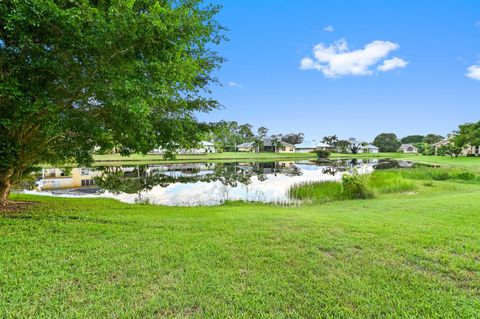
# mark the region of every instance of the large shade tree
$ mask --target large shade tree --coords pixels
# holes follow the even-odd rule
[[[473,123],[466,123],[459,126],[458,130],[454,132],[453,137],[453,141],[456,147],[463,148],[469,146],[475,146],[480,145],[480,121]]]
[[[57,0],[1,0],[0,8],[0,202],[5,204],[12,185],[36,165],[43,163],[56,163],[75,160],[78,164],[90,164],[92,151],[96,146],[105,149],[117,148],[124,155],[134,152],[146,152],[154,147],[162,147],[170,151],[180,146],[193,146],[207,127],[195,119],[194,112],[209,111],[219,105],[209,97],[211,84],[216,81],[211,74],[223,61],[212,48],[223,40],[222,28],[214,19],[219,7],[206,5],[197,0],[133,0],[129,1]]]
[[[299,144],[303,142],[304,140],[304,133],[298,132],[300,133],[290,133],[282,136],[281,139],[281,140],[290,144]]]
[[[427,134],[422,141],[423,142],[429,144],[434,144],[443,140],[444,140],[444,137],[440,135],[434,134]]]
[[[401,144],[397,137],[394,133],[382,133],[375,137],[373,144],[379,148],[381,152],[393,152],[397,151]]]
[[[404,136],[401,140],[401,143],[406,144],[422,143],[425,137],[426,136],[420,135],[410,135],[405,137]]]

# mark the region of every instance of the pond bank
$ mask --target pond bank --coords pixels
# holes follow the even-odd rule
[[[213,207],[166,207],[150,205],[130,205],[108,199],[72,199],[14,195],[13,199],[40,201],[26,213],[0,216],[0,274],[1,282],[0,317],[123,317],[138,318],[168,316],[208,318],[257,317],[319,317],[364,318],[375,317],[387,310],[391,317],[431,317],[475,318],[480,308],[478,293],[480,288],[479,241],[480,208],[479,185],[438,181],[431,187],[421,187],[415,195],[399,194],[382,195],[373,200],[332,202],[326,204],[295,207],[283,207],[260,204],[229,203]]]

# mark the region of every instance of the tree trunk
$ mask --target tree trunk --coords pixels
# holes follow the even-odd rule
[[[12,184],[11,183],[11,176],[13,175],[13,171],[12,170],[8,170],[5,172],[0,172],[0,206],[6,206],[8,202],[8,196],[9,196]]]

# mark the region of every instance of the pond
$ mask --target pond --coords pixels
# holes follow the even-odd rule
[[[366,159],[358,160],[345,160],[270,162],[204,163],[160,164],[129,166],[115,166],[88,168],[46,168],[38,173],[34,188],[24,191],[25,193],[50,196],[73,197],[99,197],[112,198],[128,203],[148,203],[161,205],[182,206],[217,205],[229,200],[235,200],[282,204],[296,204],[288,195],[288,190],[292,185],[305,182],[339,180],[343,174],[355,171],[361,174],[370,173],[375,169],[398,167],[412,167],[412,162],[383,159]]]

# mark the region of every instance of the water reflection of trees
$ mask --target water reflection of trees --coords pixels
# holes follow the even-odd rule
[[[338,172],[360,167],[364,165],[372,165],[376,169],[385,169],[408,168],[412,168],[415,164],[409,161],[405,161],[392,159],[340,159],[336,160],[324,159],[320,159],[322,160],[313,161],[314,165],[325,166],[322,170],[325,174],[329,174],[334,175]]]
[[[163,165],[151,166],[147,165],[132,167],[100,167],[95,169],[101,173],[96,177],[94,177],[95,183],[99,188],[115,193],[137,193],[150,190],[156,186],[166,187],[174,183],[219,182],[226,186],[237,187],[239,184],[248,185],[252,183],[252,178],[256,177],[259,181],[263,181],[267,180],[269,175],[283,174],[289,176],[298,176],[302,174],[301,170],[292,163],[288,165],[284,163],[268,163],[219,163],[207,165],[206,164],[172,165]],[[205,166],[203,172],[199,165]]]

